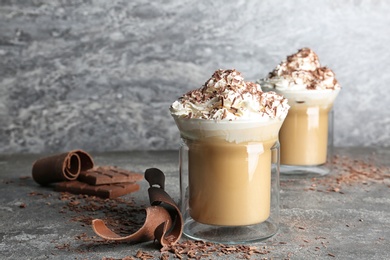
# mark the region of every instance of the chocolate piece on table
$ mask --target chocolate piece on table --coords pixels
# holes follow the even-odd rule
[[[136,173],[123,169],[112,166],[98,166],[81,172],[79,176],[78,175],[78,180],[87,183],[91,185],[97,185],[117,183],[123,183],[127,182],[127,183],[139,181],[139,180],[143,179],[143,174]]]
[[[67,192],[75,194],[83,194],[105,198],[114,198],[133,192],[138,191],[140,187],[137,183],[121,183],[101,185],[96,186],[87,184],[76,180],[74,181],[60,182],[55,185],[55,191]]]
[[[33,163],[32,172],[32,176],[34,180],[38,183],[42,185],[47,185],[51,183],[72,180],[76,180],[81,171],[87,170],[93,167],[94,165],[92,158],[88,153],[82,150],[73,150],[66,153],[59,154],[38,159],[38,160]]]

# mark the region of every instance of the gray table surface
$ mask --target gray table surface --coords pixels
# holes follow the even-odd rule
[[[270,252],[263,255],[253,255],[253,259],[390,259],[390,186],[388,177],[382,181],[362,183],[358,182],[342,186],[340,192],[327,192],[324,183],[340,174],[336,172],[331,175],[313,180],[310,175],[305,177],[293,176],[281,176],[281,221],[279,233],[268,240],[250,245],[255,246]],[[0,259],[101,259],[105,257],[119,259],[129,256],[135,257],[138,251],[142,250],[152,255],[154,259],[159,259],[161,253],[152,242],[137,244],[116,244],[99,242],[90,226],[76,217],[83,213],[66,210],[68,201],[59,199],[61,195],[47,187],[41,187],[31,179],[31,167],[33,162],[44,155],[0,155]],[[178,155],[177,151],[153,151],[149,152],[126,152],[92,153],[96,165],[114,165],[140,172],[152,167],[158,167],[166,173],[166,190],[177,200],[179,196]],[[390,167],[390,148],[337,148],[335,154],[361,160],[374,160],[379,165]],[[143,179],[140,191],[122,197],[126,201],[132,201],[134,209],[140,209],[147,204],[147,183]],[[235,254],[227,256],[215,256],[210,259],[235,259],[241,256]],[[102,208],[88,213],[93,218],[104,212]],[[104,209],[110,211],[110,204]],[[84,198],[80,198],[79,202],[83,203]]]

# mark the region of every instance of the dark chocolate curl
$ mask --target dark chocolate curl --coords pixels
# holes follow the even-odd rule
[[[32,169],[32,176],[35,181],[41,185],[46,185],[57,182],[64,181],[76,180],[79,175],[81,171],[87,170],[93,167],[94,165],[92,158],[88,153],[82,150],[73,150],[69,152],[51,156],[42,158],[34,162]]]
[[[151,187],[155,185],[156,185],[160,186],[158,187],[164,190],[165,188],[165,177],[164,173],[160,170],[156,168],[150,168],[145,171],[145,178],[148,182],[150,186]]]

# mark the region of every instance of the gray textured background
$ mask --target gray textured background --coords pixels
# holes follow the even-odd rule
[[[0,7],[0,153],[33,152],[54,152],[78,148],[94,151],[177,148],[178,132],[168,112],[169,105],[182,93],[201,86],[214,70],[220,68],[236,68],[250,81],[264,76],[287,55],[302,47],[311,47],[320,57],[322,63],[333,69],[343,88],[335,104],[335,145],[340,146],[390,146],[390,114],[389,110],[390,92],[390,1],[382,0],[331,0],[327,1],[241,0],[226,4],[226,0],[204,1],[189,0],[179,1],[152,1],[104,0],[30,1],[2,0]]]

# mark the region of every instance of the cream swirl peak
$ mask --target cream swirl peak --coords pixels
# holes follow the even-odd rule
[[[185,94],[172,104],[170,108],[172,115],[182,118],[225,120],[229,121],[238,120],[258,120],[265,121],[276,118],[283,119],[286,117],[289,107],[285,98],[274,92],[263,92],[259,84],[247,81],[245,81],[240,72],[233,70],[223,70],[221,69],[214,72],[211,78],[207,80],[201,88],[193,90]]]
[[[268,77],[259,81],[263,87],[272,88],[283,91],[288,90],[294,91],[295,90],[333,90],[340,89],[340,87],[333,71],[326,67],[322,67],[319,61],[317,54],[309,48],[302,48],[296,53],[288,56],[286,60],[281,62],[273,71],[269,73]]]

